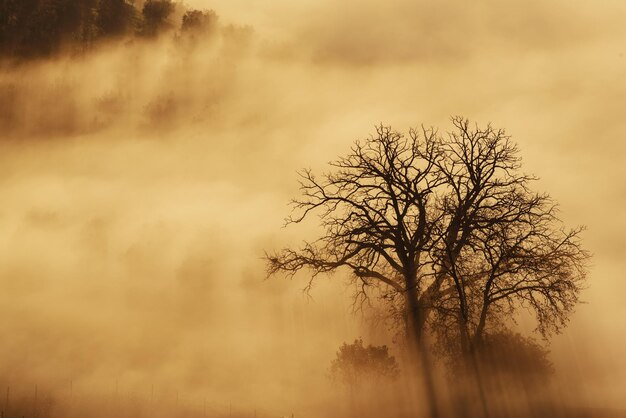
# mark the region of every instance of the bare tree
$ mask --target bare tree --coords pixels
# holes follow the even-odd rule
[[[520,195],[515,202],[510,202],[509,219],[505,222],[498,222],[486,228],[476,230],[471,241],[451,265],[450,274],[457,288],[453,296],[440,299],[438,309],[439,319],[446,317],[457,322],[462,351],[470,352],[481,345],[483,338],[490,328],[495,331],[502,327],[501,318],[511,317],[520,306],[525,307],[536,315],[537,330],[545,337],[554,332],[558,332],[566,323],[569,315],[575,307],[586,276],[586,261],[589,254],[581,248],[579,235],[582,229],[564,230],[554,226],[560,224],[556,216],[556,207],[547,196],[526,196]],[[441,323],[438,329],[442,330],[446,327]]]
[[[440,292],[438,300],[433,300],[439,312],[453,318],[457,322],[461,344],[467,351],[479,343],[491,318],[496,322],[505,315],[510,316],[518,306],[525,306],[535,312],[539,331],[546,337],[551,331],[559,331],[578,302],[578,296],[586,276],[586,261],[590,255],[581,248],[580,235],[583,228],[565,229],[557,215],[557,204],[546,194],[539,194],[531,192],[530,183],[536,178],[519,173],[520,161],[517,148],[502,131],[470,129],[467,121],[456,119],[454,124],[459,130],[450,135],[448,156],[440,167],[453,191],[443,197],[441,209],[445,220],[440,228],[448,228],[457,219],[461,219],[461,233],[465,236],[459,241],[441,239],[435,260],[439,272],[445,272],[443,279],[454,284],[454,292]],[[462,193],[469,188],[474,193]]]
[[[332,170],[317,178],[309,169],[300,173],[301,197],[293,200],[293,212],[286,224],[300,223],[317,212],[324,232],[316,240],[308,241],[299,249],[287,248],[277,253],[267,254],[269,275],[281,272],[291,276],[305,267],[312,272],[307,289],[318,275],[346,267],[361,290],[357,296],[365,300],[375,288],[386,299],[401,304],[408,343],[420,356],[433,416],[438,416],[425,339],[428,324],[436,330],[453,322],[465,347],[473,339],[478,341],[491,317],[507,306],[511,311],[521,304],[530,304],[536,311],[541,328],[562,324],[575,304],[584,274],[583,262],[586,256],[578,244],[579,229],[563,233],[548,196],[532,193],[530,186],[535,178],[521,173],[519,150],[502,129],[472,127],[466,119],[454,117],[452,131],[443,136],[433,129],[410,130],[407,136],[380,125],[375,135],[354,145],[348,155],[330,163]]]

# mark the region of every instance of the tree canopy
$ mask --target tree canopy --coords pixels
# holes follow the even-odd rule
[[[323,233],[317,239],[307,241],[302,248],[288,248],[267,255],[269,275],[281,272],[291,275],[307,267],[312,273],[309,286],[318,274],[347,268],[361,287],[360,298],[367,298],[371,289],[380,289],[384,299],[403,305],[404,319],[418,338],[422,335],[426,324],[454,322],[458,332],[477,340],[500,314],[524,305],[535,313],[539,331],[545,334],[560,329],[575,306],[585,278],[585,261],[589,255],[580,246],[580,228],[566,229],[557,216],[557,205],[548,195],[534,192],[532,186],[536,178],[521,172],[521,160],[517,146],[503,130],[473,126],[465,119],[456,117],[452,119],[453,129],[445,136],[432,128],[410,130],[408,136],[381,125],[375,135],[354,145],[348,155],[330,163],[332,170],[318,177],[309,170],[300,172],[301,196],[292,201],[294,212],[287,220],[287,224],[302,222],[314,213],[318,213]]]
[[[405,135],[387,126],[378,126],[374,135],[353,145],[349,153],[330,163],[330,170],[320,176],[307,169],[300,172],[300,196],[292,200],[293,213],[286,220],[287,225],[300,223],[317,214],[322,233],[297,248],[286,248],[266,255],[269,275],[281,273],[291,276],[304,269],[310,272],[308,290],[319,274],[346,269],[359,289],[355,297],[363,302],[376,293],[404,325],[408,342],[421,354],[423,367],[428,366],[426,336],[433,334],[450,347],[458,346],[460,354],[473,352],[480,347],[486,334],[501,330],[521,307],[534,313],[538,331],[545,336],[562,328],[575,307],[585,282],[588,253],[580,246],[581,227],[566,228],[558,217],[557,205],[550,196],[532,190],[537,178],[522,172],[519,149],[503,129],[474,125],[462,117],[453,117],[451,130],[444,134],[433,128],[412,129]]]
[[[208,33],[217,29],[217,14],[211,10],[186,10],[178,25],[174,19],[174,13],[177,7],[185,8],[172,0],[148,0],[139,4],[129,0],[5,0],[0,3],[0,57],[21,58],[34,58],[51,56],[63,50],[83,51],[87,50],[100,41],[127,36],[154,37],[172,28],[180,28],[181,32]]]
[[[125,34],[132,30],[136,16],[136,10],[132,4],[124,0],[5,0],[0,6],[0,54],[11,56],[45,56],[58,52],[63,45],[70,44],[84,49],[96,40]]]

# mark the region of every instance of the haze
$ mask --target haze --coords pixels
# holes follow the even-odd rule
[[[585,244],[594,257],[584,300],[564,333],[553,338],[550,346],[557,387],[568,401],[595,408],[623,409],[626,377],[626,308],[623,302],[626,241],[626,174],[623,112],[626,107],[626,4],[618,0],[592,3],[554,0],[525,2],[395,1],[387,4],[371,1],[284,1],[264,2],[186,0],[189,6],[216,10],[223,24],[249,25],[254,31],[245,36],[179,44],[169,36],[153,43],[113,43],[81,57],[64,56],[0,69],[0,92],[0,296],[0,382],[18,398],[31,396],[34,386],[51,395],[71,393],[89,403],[99,396],[153,397],[198,408],[204,401],[214,410],[262,411],[268,415],[317,414],[334,394],[327,386],[328,366],[340,343],[362,336],[369,341],[394,345],[385,329],[371,325],[351,309],[351,292],[340,275],[320,281],[309,298],[302,293],[305,280],[265,280],[263,250],[300,241],[313,224],[294,230],[281,229],[289,198],[297,193],[296,169],[308,167],[319,170],[382,122],[402,131],[421,124],[448,129],[451,114],[503,128],[520,144],[525,170],[542,178],[538,184],[561,204],[561,216],[569,225],[586,224]],[[532,331],[532,324],[520,320],[520,328]]]

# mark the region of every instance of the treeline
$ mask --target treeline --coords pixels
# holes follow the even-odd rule
[[[214,11],[185,10],[172,0],[149,0],[145,1],[125,0],[0,0],[0,55],[5,57],[24,58],[49,56],[64,50],[82,51],[90,49],[97,43],[107,39],[135,36],[142,37],[153,37],[165,31],[179,28],[181,32],[192,31],[209,31],[215,29],[217,22],[217,16]]]

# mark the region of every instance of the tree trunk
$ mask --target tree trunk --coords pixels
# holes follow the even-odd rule
[[[486,393],[484,386],[483,377],[481,369],[479,363],[478,354],[477,350],[479,349],[472,340],[470,342],[469,347],[469,351],[464,351],[464,360],[470,362],[472,369],[472,373],[474,376],[482,409],[482,413],[484,418],[490,418],[488,404]]]
[[[437,402],[435,385],[425,332],[425,320],[426,310],[419,305],[416,275],[412,274],[407,277],[406,305],[407,313],[407,341],[410,354],[418,362],[417,366],[423,378],[425,387],[429,413],[430,418],[440,418]]]
[[[470,337],[470,333],[468,327],[467,315],[459,313],[458,317],[459,335],[461,346],[462,366],[465,373],[473,377],[481,406],[483,418],[489,418],[489,413],[487,400],[482,375],[478,361],[476,344],[474,339]]]

